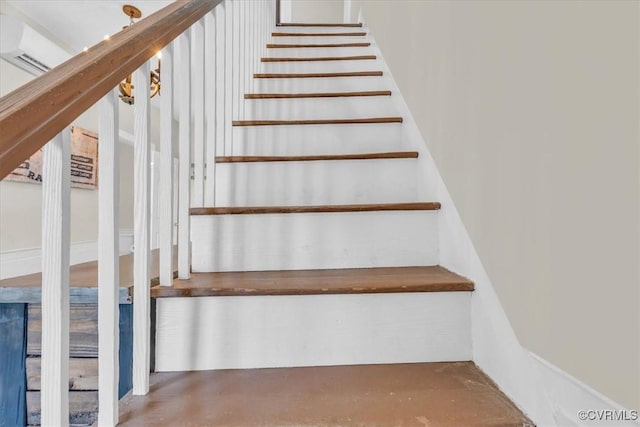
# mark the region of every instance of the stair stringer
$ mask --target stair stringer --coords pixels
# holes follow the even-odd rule
[[[392,100],[395,104],[400,116],[404,118],[403,131],[408,149],[418,151],[418,174],[427,184],[427,193],[435,195],[442,205],[439,215],[438,237],[439,243],[439,264],[475,281],[475,288],[471,300],[471,334],[473,350],[473,360],[499,387],[518,406],[539,425],[548,426],[557,426],[558,422],[555,418],[552,403],[542,383],[532,356],[519,342],[502,306],[478,254],[425,142],[378,45],[373,35],[368,32],[368,40],[381,68],[388,89],[392,91]],[[359,18],[365,31],[366,23],[361,12]]]

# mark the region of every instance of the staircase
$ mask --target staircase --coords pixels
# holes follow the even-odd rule
[[[164,46],[159,201],[159,285],[150,288],[149,100],[140,95],[134,104],[135,250],[133,261],[133,395],[118,403],[118,287],[117,156],[118,106],[115,92],[93,87],[91,96],[103,96],[101,116],[100,187],[100,257],[98,265],[99,425],[449,425],[533,425],[474,363],[478,331],[483,334],[482,351],[487,348],[494,315],[478,320],[474,282],[455,272],[457,266],[476,277],[467,242],[446,190],[374,41],[362,24],[281,24],[266,38],[274,9],[270,2],[226,2],[202,0],[174,3],[127,32],[122,32],[70,61],[80,75],[107,72],[116,84],[136,66],[134,80],[137,87],[148,87],[148,51],[127,65],[109,58],[123,58],[144,40]],[[45,151],[48,179],[44,188],[43,231],[41,404],[43,426],[68,424],[68,261],[69,230],[68,134],[63,125]],[[15,124],[26,111],[52,112],[62,124],[73,112],[55,109],[55,103],[36,97],[8,118]],[[178,201],[174,196],[174,102],[180,105]],[[42,78],[45,93],[66,93],[65,67]],[[54,130],[42,127],[38,140],[20,127],[16,146],[26,153]],[[174,275],[174,203],[178,212],[177,279]],[[178,89],[172,88],[174,46],[178,47],[177,75]],[[304,411],[281,411],[294,399]],[[20,93],[2,99],[8,105],[19,104]],[[258,408],[246,408],[246,398],[261,402]],[[6,150],[14,164],[23,153]],[[87,94],[74,108],[81,112],[89,98]],[[491,361],[505,360],[501,353]]]
[[[239,404],[194,406],[199,423],[215,425],[318,425],[431,425],[491,425],[498,420],[504,425],[531,425],[528,421],[473,364],[455,364],[472,360],[470,300],[474,282],[439,265],[439,203],[433,186],[427,182],[416,141],[405,128],[391,89],[394,85],[365,30],[343,32],[342,25],[299,25],[286,26],[286,32],[274,32],[266,54],[244,99],[244,117],[233,121],[232,141],[215,155],[215,205],[191,208],[192,273],[189,279],[175,279],[172,286],[153,286],[152,297],[156,298],[156,372],[176,372],[178,376],[154,375],[148,404],[166,399],[166,391],[153,392],[155,384],[170,382],[193,393],[211,395],[219,392],[202,384],[223,383],[240,387],[241,395],[252,396],[252,390],[270,384],[271,398],[258,409],[221,414],[222,408]],[[412,408],[383,411],[383,416],[370,416],[376,405],[388,405],[388,387],[427,392],[415,396],[418,413]],[[275,409],[292,398],[273,392],[284,387],[297,389],[309,413],[297,413],[293,406],[282,414]],[[437,412],[438,399],[459,399],[483,403],[479,409]],[[148,418],[161,425],[185,415],[176,407]],[[323,392],[334,397],[329,414],[313,403],[327,383],[332,385]],[[122,417],[135,422],[143,401],[133,401]],[[463,398],[446,393],[444,389],[463,390]],[[464,384],[486,384],[470,392]],[[201,376],[188,375],[182,371],[204,371]],[[344,396],[332,387],[353,390]],[[372,376],[380,379],[375,385],[364,378]],[[439,390],[436,401],[430,391],[432,386]],[[429,402],[435,405],[420,416]],[[419,386],[407,380],[421,378]],[[320,384],[318,378],[334,378]],[[255,368],[290,368],[277,370]]]
[[[470,301],[473,283],[438,265],[438,212],[441,206],[420,175],[419,153],[408,139],[391,91],[390,76],[384,73],[366,32],[341,33],[335,26],[286,26],[287,33],[273,33],[275,42],[267,44],[267,56],[260,58],[262,68],[254,77],[252,92],[244,94],[244,119],[233,121],[232,145],[216,156],[215,181],[215,207],[191,208],[192,274],[190,280],[176,280],[173,287],[156,286],[151,293],[157,300],[156,371],[170,371],[471,360]]]

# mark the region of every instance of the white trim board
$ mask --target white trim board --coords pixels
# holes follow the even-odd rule
[[[632,421],[613,421],[609,420],[585,421],[579,420],[578,411],[601,411],[624,412],[625,408],[605,396],[539,356],[531,352],[531,356],[539,375],[552,403],[553,416],[558,426],[568,427],[587,426],[627,427],[640,426],[640,420]],[[631,410],[626,410],[627,418],[631,418]]]
[[[40,272],[42,267],[41,248],[30,248],[26,249],[5,251],[0,253],[0,280]],[[98,241],[82,241],[72,243],[70,249],[70,264],[73,265],[96,260],[98,256]],[[133,244],[133,231],[124,229],[120,231],[120,238],[119,249],[120,255],[131,253],[131,248]]]

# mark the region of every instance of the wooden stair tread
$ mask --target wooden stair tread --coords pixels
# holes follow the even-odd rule
[[[326,44],[267,44],[267,48],[327,48],[350,47],[368,47],[372,44],[368,42],[359,42],[354,43],[348,43]]]
[[[359,77],[382,76],[384,72],[380,71],[360,71],[358,72],[345,72],[323,73],[255,73],[253,78],[324,78],[347,77]]]
[[[272,32],[272,37],[329,37],[333,36],[340,37],[362,36],[366,36],[367,32],[352,32],[330,33],[312,33],[278,32]]]
[[[354,55],[350,56],[323,57],[262,57],[260,62],[305,62],[328,61],[358,60],[374,60],[377,58],[376,55]]]
[[[232,215],[255,214],[280,214],[303,213],[330,213],[353,212],[382,211],[428,211],[439,210],[442,205],[438,202],[413,202],[411,203],[387,203],[365,204],[339,205],[321,205],[299,206],[262,206],[218,207],[210,207],[190,208],[190,215]]]
[[[370,91],[348,92],[337,92],[315,93],[249,93],[244,96],[245,99],[275,99],[318,98],[341,97],[354,97],[377,96],[390,96],[392,91],[386,90],[382,91]]]
[[[363,27],[362,23],[280,23],[276,26],[283,27]]]
[[[217,163],[237,163],[260,162],[272,162],[295,161],[315,161],[338,160],[359,160],[382,159],[393,159],[414,158],[418,158],[418,152],[413,151],[407,152],[396,152],[374,153],[350,154],[328,155],[314,155],[292,156],[220,156],[215,158]]]
[[[424,267],[392,267],[324,270],[305,270],[238,272],[193,273],[189,280],[174,280],[172,287],[162,286],[154,286],[151,291],[153,297],[181,297],[251,295],[302,295],[425,292],[466,291],[474,291],[473,282],[440,266],[428,266]]]
[[[291,120],[244,120],[232,121],[232,126],[259,126],[282,125],[314,125],[337,124],[365,124],[388,123],[403,123],[403,117],[379,117],[377,118],[338,119],[327,119]]]

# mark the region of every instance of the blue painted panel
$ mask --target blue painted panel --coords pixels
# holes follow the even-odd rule
[[[133,304],[121,304],[119,314],[120,314],[119,329],[120,327],[119,348],[119,398],[121,398],[132,389],[132,370],[133,336]]]
[[[26,365],[25,367],[27,325],[26,304],[0,304],[0,427],[8,427],[25,426],[26,422]]]
[[[26,366],[27,308],[27,304],[10,304],[2,303],[0,307],[0,427],[22,427],[26,425]],[[119,368],[119,397],[121,398],[132,389],[133,313],[133,306],[129,304],[120,304]]]

